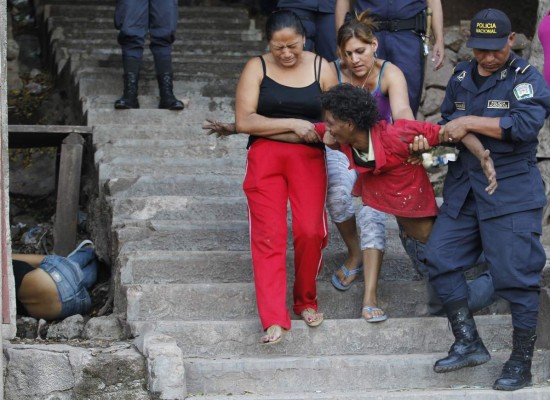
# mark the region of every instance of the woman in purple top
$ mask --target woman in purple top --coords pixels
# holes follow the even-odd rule
[[[340,152],[327,149],[328,190],[327,197],[327,208],[348,248],[348,257],[339,269],[333,274],[332,283],[337,289],[347,290],[356,277],[364,268],[365,284],[362,315],[368,322],[380,322],[387,318],[384,312],[378,307],[377,294],[378,278],[385,248],[385,214],[366,206],[362,207],[358,215],[361,237],[360,242],[357,233],[354,202],[351,193],[356,181],[356,172],[349,169],[348,159]],[[378,42],[374,34],[373,20],[364,12],[356,17],[352,17],[342,25],[338,32],[337,43],[341,63],[335,63],[339,81],[355,85],[371,92],[377,100],[380,118],[389,121],[393,119],[414,119],[409,103],[406,80],[401,70],[391,63],[376,57]]]

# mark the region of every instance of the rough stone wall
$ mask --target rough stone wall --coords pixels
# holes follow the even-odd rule
[[[86,343],[51,344],[36,345],[18,344],[7,344],[3,347],[5,396],[6,400],[56,399],[60,400],[79,399],[102,400],[147,400],[151,398],[147,390],[145,359],[132,344],[125,342],[101,344],[100,342],[88,343],[89,348],[77,347]]]
[[[3,266],[7,258],[6,252],[7,250],[7,242],[6,238],[7,232],[7,223],[4,219],[6,214],[9,215],[6,211],[5,196],[7,189],[4,184],[4,155],[7,151],[7,99],[6,91],[7,79],[6,77],[7,73],[4,66],[7,26],[6,22],[6,4],[5,0],[0,0],[0,26],[6,27],[5,29],[0,29],[0,133],[1,137],[0,144],[0,186],[2,202],[0,211],[1,215],[0,222],[2,225],[0,229],[2,237],[0,239],[0,262]],[[0,285],[0,309],[3,302],[3,291]],[[3,399],[3,385],[0,385],[0,399]],[[0,346],[3,346],[3,333],[0,337]],[[0,358],[0,368],[2,368],[3,360]]]
[[[7,6],[5,0],[0,0],[0,128],[1,132],[0,165],[0,187],[1,191],[0,202],[0,225],[1,236],[0,257],[2,268],[2,281],[0,291],[2,302],[2,339],[12,339],[15,335],[15,313],[13,275],[10,262],[11,258],[11,244],[9,226],[9,212],[8,157],[8,150],[7,91]]]

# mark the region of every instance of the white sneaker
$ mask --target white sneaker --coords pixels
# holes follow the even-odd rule
[[[86,246],[91,245],[93,246],[93,242],[90,240],[84,240],[69,254],[65,257],[69,257],[75,254],[77,251]]]

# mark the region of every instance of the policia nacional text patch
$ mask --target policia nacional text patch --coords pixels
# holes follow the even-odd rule
[[[492,109],[508,109],[510,108],[510,104],[508,100],[488,100],[487,108]]]

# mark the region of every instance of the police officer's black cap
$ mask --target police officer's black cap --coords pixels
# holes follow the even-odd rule
[[[489,50],[502,50],[506,45],[508,37],[511,32],[511,24],[509,19],[505,13],[499,10],[490,8],[479,11],[472,19],[470,27],[470,37],[466,44],[469,48]]]

